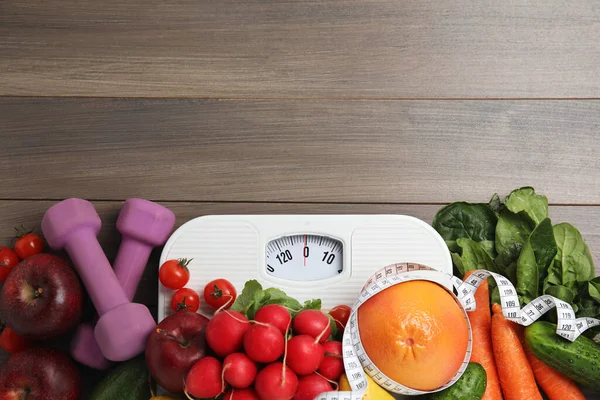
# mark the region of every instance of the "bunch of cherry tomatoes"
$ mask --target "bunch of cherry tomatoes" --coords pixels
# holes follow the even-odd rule
[[[168,288],[176,291],[172,297],[171,308],[176,312],[184,310],[192,312],[196,312],[200,305],[200,299],[198,293],[192,289],[183,287],[188,283],[190,276],[188,266],[192,259],[169,260],[162,264],[159,271],[159,279],[162,285]],[[229,307],[235,302],[237,295],[236,290],[232,283],[225,279],[216,279],[206,284],[203,293],[204,302],[210,307],[216,310],[222,307]]]
[[[7,278],[13,267],[15,267],[20,261],[36,254],[42,253],[44,249],[44,243],[42,237],[36,233],[28,232],[22,227],[20,229],[16,228],[17,234],[13,240],[12,248],[4,246],[0,246],[0,282],[4,282]],[[0,348],[9,353],[17,353],[29,347],[29,341],[25,339],[16,333],[10,328],[0,322]]]

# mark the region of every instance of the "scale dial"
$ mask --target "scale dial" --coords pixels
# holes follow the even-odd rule
[[[300,234],[301,235],[285,236],[270,241],[266,248],[266,261],[265,266],[267,274],[278,278],[295,281],[316,281],[330,278],[342,273],[344,269],[343,262],[343,245],[341,241],[325,236],[320,235]]]

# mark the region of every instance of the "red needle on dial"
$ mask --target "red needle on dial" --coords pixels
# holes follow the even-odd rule
[[[304,262],[304,266],[306,266],[306,251],[305,251],[307,243],[307,237],[308,236],[304,235],[304,246],[303,250]]]

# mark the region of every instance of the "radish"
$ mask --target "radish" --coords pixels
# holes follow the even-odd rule
[[[331,331],[330,320],[324,313],[318,310],[308,309],[309,310],[304,310],[298,313],[294,319],[293,326],[295,333],[301,335],[308,335],[316,339],[321,343],[325,342],[330,335]]]
[[[200,359],[194,364],[187,374],[185,381],[185,393],[198,398],[213,398],[224,392],[224,383],[221,378],[222,370],[221,362],[216,358],[208,356]]]
[[[312,400],[318,395],[322,393],[331,391],[333,390],[331,384],[324,378],[316,374],[313,374],[300,377],[298,383],[298,387],[293,399],[296,400]]]
[[[243,341],[244,335],[251,325],[247,318],[239,312],[227,310],[215,314],[212,319],[208,322],[206,330],[206,340],[210,348],[220,357],[224,357],[228,355],[241,350],[243,346]]]
[[[298,385],[298,378],[291,369],[280,362],[276,362],[268,365],[259,372],[256,378],[255,385],[255,389],[261,400],[291,400],[296,392]]]
[[[257,366],[245,353],[232,353],[225,358],[223,364],[223,376],[225,381],[234,388],[241,389],[247,388],[253,383],[257,373]]]
[[[245,334],[243,340],[244,349],[247,355],[253,360],[260,363],[269,363],[278,359],[284,353],[285,342],[283,334],[275,326],[270,324],[256,323],[251,326]]]
[[[270,304],[260,308],[256,313],[254,317],[255,321],[272,324],[279,329],[284,336],[285,336],[291,321],[291,315],[287,309],[281,305],[275,304]]]
[[[224,395],[223,400],[260,400],[260,399],[254,390],[250,388],[245,389],[231,389]]]
[[[299,375],[306,375],[314,373],[320,366],[324,359],[324,349],[313,337],[306,335],[293,336],[288,342],[287,347],[287,363],[294,372]]]
[[[342,343],[338,341],[328,341],[322,344],[325,354],[325,356],[317,371],[317,372],[329,380],[338,381],[344,370],[342,351]]]

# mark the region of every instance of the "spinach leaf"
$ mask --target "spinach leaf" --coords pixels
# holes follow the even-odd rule
[[[505,208],[500,214],[495,232],[495,245],[499,261],[503,266],[507,266],[518,259],[523,246],[534,228],[533,224],[524,212],[514,213]]]
[[[459,202],[455,202],[440,209],[434,218],[432,225],[438,232],[442,236],[451,252],[458,252],[459,248],[456,241],[460,238],[466,238],[476,242],[490,241],[494,242],[495,229],[497,218],[495,214],[487,204]]]
[[[560,285],[555,286],[551,286],[547,288],[544,294],[550,295],[572,304],[576,295],[568,288],[564,286]]]
[[[460,274],[463,275],[469,271],[479,269],[485,269],[494,272],[498,272],[491,258],[484,245],[467,238],[460,238],[456,240],[459,253],[453,253],[452,258]]]
[[[511,211],[516,214],[523,210],[536,225],[546,218],[548,217],[548,200],[546,196],[541,195],[537,195],[532,187],[522,187],[524,188],[517,189],[512,192],[506,197],[505,202],[506,207]]]
[[[561,223],[554,226],[554,235],[558,248],[553,267],[549,272],[547,280],[549,284],[559,284],[567,287],[571,289],[576,289],[580,284],[592,279],[595,273],[593,259],[588,246],[583,239],[581,233],[573,226],[567,223]]]
[[[490,200],[488,204],[488,205],[493,212],[498,216],[502,211],[505,207],[505,206],[501,200],[497,193],[495,193]]]
[[[548,268],[552,262],[557,252],[557,247],[554,237],[552,225],[550,219],[546,218],[533,230],[522,249],[517,261],[517,279],[516,290],[523,305],[530,302],[541,294],[542,290],[542,285],[547,274]]]

